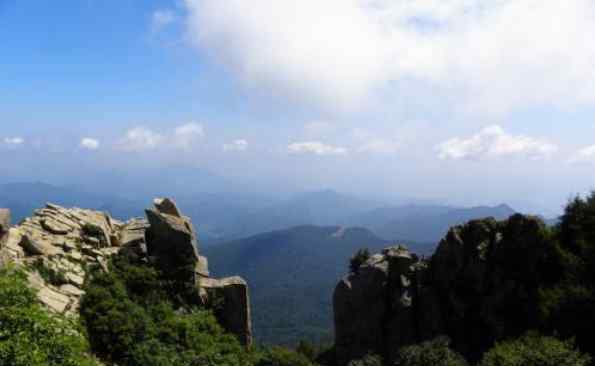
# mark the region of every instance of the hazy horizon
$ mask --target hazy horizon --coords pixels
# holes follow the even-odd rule
[[[281,196],[326,189],[383,200],[417,200],[461,206],[508,204],[518,210],[552,216],[559,213],[569,197],[595,188],[595,78],[590,60],[595,59],[595,48],[589,38],[595,31],[595,3],[579,0],[564,3],[523,1],[401,1],[397,0],[257,1],[172,0],[168,1],[72,1],[60,6],[47,2],[0,0],[3,52],[0,62],[0,152],[3,158],[1,183],[38,181],[90,190],[131,194],[136,190],[165,190],[168,184],[192,192],[247,192]]]

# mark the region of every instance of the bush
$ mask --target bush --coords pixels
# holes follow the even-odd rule
[[[35,292],[29,288],[25,273],[12,269],[1,269],[0,277],[0,365],[25,366],[89,366],[98,365],[94,359],[88,355],[89,347],[78,326],[69,319],[50,314],[38,304]]]
[[[585,366],[589,364],[591,359],[589,356],[580,353],[575,347],[573,341],[562,341],[552,337],[541,336],[536,333],[528,333],[528,334],[516,340],[499,343],[493,348],[485,354],[479,366]]]
[[[247,354],[234,336],[225,333],[210,311],[202,310],[180,300],[158,270],[145,263],[137,262],[121,254],[111,261],[109,273],[96,271],[91,273],[90,279],[85,287],[86,293],[81,300],[81,317],[87,329],[92,349],[104,359],[122,366],[170,366],[178,365],[231,366],[247,364]]]
[[[449,348],[450,340],[445,337],[440,337],[433,340],[424,342],[420,344],[406,347],[399,350],[395,365],[402,366],[466,366],[467,364],[466,360],[459,354]]]
[[[309,359],[303,355],[281,347],[273,347],[261,353],[255,365],[258,366],[313,366]]]
[[[370,258],[370,254],[369,250],[366,248],[364,249],[360,249],[354,254],[350,260],[350,271],[353,273],[357,273],[360,267]]]
[[[363,359],[353,360],[348,363],[348,366],[382,366],[383,362],[382,357],[379,356],[374,354],[369,354],[362,358]]]
[[[36,271],[37,271],[40,276],[48,283],[58,287],[64,284],[68,283],[64,273],[56,269],[48,267],[42,258],[39,258],[31,264],[31,268]]]

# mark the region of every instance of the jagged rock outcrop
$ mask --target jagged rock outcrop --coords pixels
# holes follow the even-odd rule
[[[249,294],[247,283],[241,277],[233,277],[221,279],[214,279],[209,277],[208,260],[198,254],[198,242],[196,234],[189,218],[182,215],[180,211],[172,200],[166,199],[159,199],[154,201],[155,207],[146,211],[149,222],[149,227],[146,234],[148,256],[155,261],[167,276],[171,276],[194,301],[215,306],[218,319],[224,328],[237,336],[244,345],[251,345],[252,339]]]
[[[239,277],[220,279],[209,278],[208,260],[198,254],[198,240],[190,219],[183,215],[171,199],[158,199],[153,203],[155,207],[146,211],[147,219],[135,218],[125,222],[114,219],[107,213],[77,208],[66,208],[49,203],[14,227],[10,227],[10,211],[0,209],[0,265],[11,263],[21,266],[28,272],[30,286],[38,290],[39,301],[52,311],[64,314],[77,315],[80,298],[84,293],[83,287],[88,266],[96,265],[106,271],[109,257],[122,251],[127,251],[158,265],[164,274],[175,280],[175,284],[189,295],[189,299],[199,304],[216,304],[219,320],[227,330],[237,335],[244,345],[250,346],[252,342],[249,295],[247,283]]]
[[[125,230],[125,223],[115,220],[105,213],[77,208],[66,208],[48,203],[44,208],[35,211],[32,217],[27,218],[17,225],[8,229],[0,249],[0,254],[9,261],[25,267],[30,271],[29,279],[32,286],[37,289],[40,301],[50,309],[58,313],[76,314],[83,287],[86,269],[93,264],[106,268],[107,258],[120,250],[119,238]]]
[[[337,365],[344,365],[371,352],[382,355],[391,365],[400,347],[430,339],[439,335],[447,335],[452,339],[454,347],[472,360],[496,340],[520,333],[535,323],[536,309],[532,307],[537,294],[538,273],[548,247],[544,224],[540,219],[517,214],[504,221],[499,222],[493,219],[477,220],[452,228],[441,242],[430,260],[421,260],[402,246],[387,248],[382,253],[371,256],[358,270],[342,279],[337,286],[334,295],[335,339]]]

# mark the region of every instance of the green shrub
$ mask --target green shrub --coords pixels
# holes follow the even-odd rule
[[[255,364],[257,366],[314,366],[308,358],[301,354],[282,347],[273,347],[267,350],[266,350],[260,354]]]
[[[28,287],[26,275],[13,269],[1,269],[0,274],[0,366],[87,366],[98,365],[94,359],[88,355],[88,345],[80,330],[72,320],[53,315],[49,313],[39,305],[34,291]]]
[[[42,258],[39,258],[31,264],[31,268],[33,269],[48,283],[58,287],[67,283],[68,283],[64,273],[56,269],[48,267]]]
[[[528,333],[528,334],[516,340],[508,341],[499,343],[493,348],[485,354],[479,365],[482,366],[585,366],[589,364],[591,360],[589,356],[582,354],[576,349],[573,341],[562,341],[552,337],[541,336],[536,333]]]
[[[405,347],[399,350],[395,365],[402,366],[466,366],[467,364],[466,360],[460,355],[449,348],[450,340],[445,337],[439,337],[433,340],[424,342],[420,344]]]
[[[93,351],[106,360],[122,366],[175,366],[179,365],[230,366],[246,365],[249,361],[248,356],[235,337],[225,333],[210,311],[202,310],[183,302],[172,290],[171,284],[154,267],[142,262],[137,262],[121,254],[110,261],[110,272],[93,271],[85,288],[86,292],[81,301],[81,317],[87,330]]]
[[[363,249],[360,249],[354,254],[350,260],[350,270],[353,274],[358,272],[360,267],[370,258],[370,254],[369,250],[367,248]]]
[[[383,361],[381,357],[377,355],[371,354],[369,354],[362,358],[363,359],[353,360],[348,363],[348,366],[381,366],[383,365]]]

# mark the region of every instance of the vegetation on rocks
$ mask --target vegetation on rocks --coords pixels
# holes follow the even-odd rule
[[[89,355],[88,344],[80,329],[73,320],[51,314],[39,304],[35,292],[29,288],[26,276],[23,272],[10,268],[0,269],[0,366],[95,366],[99,364]]]
[[[589,365],[591,358],[587,355],[581,353],[576,349],[573,340],[562,341],[552,337],[541,336],[536,333],[528,333],[528,334],[516,340],[501,342],[485,354],[479,366],[584,366]]]
[[[463,355],[469,363],[480,362],[488,350],[483,365],[539,365],[542,358],[577,360],[567,364],[586,365],[591,363],[577,351],[595,355],[595,344],[592,340],[592,331],[595,326],[595,192],[585,197],[577,197],[569,202],[558,225],[549,228],[540,218],[517,214],[502,222],[491,218],[477,220],[452,228],[429,260],[420,260],[406,249],[396,247],[384,250],[366,271],[356,271],[363,259],[362,253],[357,253],[349,268],[350,272],[339,284],[335,292],[336,348],[339,365],[345,365],[352,359],[358,359],[367,352],[378,352],[390,364],[397,362],[404,365],[455,364],[465,361],[454,355],[451,363],[449,349],[443,344],[427,341],[440,335],[446,335],[452,339],[452,348]],[[535,330],[544,336],[522,336],[529,330]]]
[[[395,366],[466,366],[468,365],[465,359],[459,354],[450,349],[450,340],[446,337],[439,337],[433,340],[424,342],[419,344],[405,347],[399,351]]]
[[[159,270],[130,256],[120,255],[111,260],[109,273],[98,271],[91,274],[90,279],[85,287],[86,293],[81,302],[81,317],[88,331],[90,341],[93,351],[103,359],[124,366],[211,365],[244,365],[248,363],[250,356],[233,336],[226,334],[209,311],[191,306],[173,291],[172,283],[164,279]]]
[[[353,256],[350,260],[350,270],[353,274],[354,273],[358,272],[359,268],[370,258],[370,254],[369,249],[365,248],[363,249],[359,249]]]

